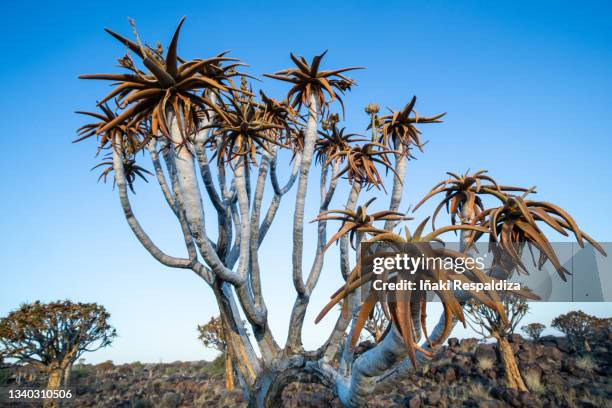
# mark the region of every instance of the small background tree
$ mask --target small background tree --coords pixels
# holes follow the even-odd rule
[[[233,390],[235,385],[234,380],[233,366],[231,357],[228,351],[227,344],[225,340],[223,324],[221,319],[218,315],[217,317],[212,317],[209,322],[203,325],[198,325],[197,329],[199,333],[198,339],[208,348],[212,348],[221,352],[225,360],[225,372],[226,388],[229,390]]]
[[[546,327],[544,324],[535,322],[521,327],[521,330],[527,334],[528,334],[531,339],[536,342],[539,340],[543,331]]]
[[[553,319],[551,326],[565,334],[570,343],[576,347],[583,347],[586,352],[591,351],[589,341],[595,339],[604,331],[609,332],[610,326],[610,319],[600,319],[596,317],[585,313],[581,310],[577,311],[572,311],[561,315]]]
[[[612,336],[612,318],[595,318],[593,325],[593,336],[594,340],[601,341],[605,341],[609,340]]]
[[[109,345],[116,336],[116,330],[109,325],[108,320],[110,315],[103,306],[93,303],[74,303],[66,299],[45,304],[38,301],[23,305],[0,320],[0,354],[3,358],[11,360],[18,364],[29,364],[48,374],[47,389],[58,389],[66,385],[72,365],[84,352],[94,351]],[[48,405],[53,406],[54,402],[48,399]]]
[[[504,323],[499,313],[473,300],[468,301],[465,308],[467,321],[472,329],[486,339],[492,337],[496,339],[502,361],[504,365],[508,386],[523,391],[527,391],[519,370],[513,353],[508,341],[508,337],[513,334],[516,328],[529,309],[528,304],[525,299],[507,292],[502,298],[505,311],[508,321],[507,325]]]

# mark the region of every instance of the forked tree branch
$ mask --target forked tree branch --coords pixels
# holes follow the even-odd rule
[[[299,173],[298,188],[296,193],[296,197],[293,226],[293,248],[292,253],[293,281],[295,289],[299,294],[303,295],[306,290],[303,279],[303,273],[302,269],[303,259],[303,238],[305,201],[307,192],[308,178],[310,171],[315,144],[317,139],[318,117],[319,107],[314,93],[311,93],[308,102],[308,119],[304,134],[304,142]]]
[[[113,158],[113,168],[115,175],[116,184],[119,194],[120,202],[126,219],[135,236],[147,251],[159,262],[166,266],[178,268],[191,268],[192,261],[188,259],[174,257],[168,255],[156,246],[150,238],[144,231],[135,216],[132,210],[127,191],[127,184],[125,175],[123,159],[115,146],[111,147]],[[122,143],[118,135],[114,142],[118,146]]]
[[[171,124],[170,135],[172,139],[171,142],[178,146],[174,159],[174,163],[178,179],[178,185],[191,235],[196,243],[202,256],[212,271],[222,279],[239,286],[246,280],[246,274],[242,274],[234,272],[223,264],[206,233],[205,224],[205,217],[200,188],[197,181],[193,156],[189,149],[181,145],[181,136],[182,132],[179,117],[169,110],[168,115]]]
[[[286,346],[289,350],[300,349],[302,344],[302,331],[305,317],[311,294],[318,282],[323,267],[324,259],[324,251],[327,239],[327,220],[319,220],[317,223],[318,233],[316,251],[315,256],[306,283],[303,293],[298,292],[294,304],[291,315]],[[340,166],[338,162],[332,163],[332,173],[330,179],[329,185],[327,185],[327,167],[321,170],[320,184],[321,200],[319,209],[319,213],[326,211],[334,195],[337,183]]]
[[[282,198],[293,186],[297,178],[297,174],[299,170],[299,166],[301,155],[298,153],[294,159],[290,176],[285,185],[281,188],[278,181],[276,165],[277,167],[277,156],[275,153],[270,162],[270,175],[271,181],[274,191],[274,195],[264,218],[259,228],[258,248],[260,246],[268,231],[275,217]]]

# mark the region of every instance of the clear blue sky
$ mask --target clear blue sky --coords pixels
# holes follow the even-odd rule
[[[195,275],[159,266],[139,245],[129,231],[110,185],[96,184],[97,174],[88,171],[96,162],[93,143],[71,145],[77,127],[84,123],[73,111],[90,108],[108,89],[105,85],[76,80],[78,73],[111,72],[124,49],[102,31],[105,26],[130,36],[127,16],[135,18],[143,40],[167,42],[181,16],[186,15],[179,52],[186,57],[205,57],[227,49],[250,65],[249,72],[256,75],[288,67],[290,51],[309,56],[329,48],[326,67],[362,65],[369,69],[353,74],[360,85],[346,98],[348,129],[361,132],[366,125],[362,106],[372,101],[394,108],[402,107],[414,93],[419,97],[417,108],[422,115],[448,111],[445,124],[423,128],[427,151],[410,164],[406,187],[407,203],[414,203],[448,171],[486,168],[502,183],[538,186],[541,198],[563,205],[590,234],[600,241],[611,241],[609,209],[612,201],[609,177],[612,119],[612,2],[385,2],[242,2],[105,2],[11,2],[4,5],[2,30],[4,63],[0,65],[1,109],[3,116],[0,217],[0,315],[27,301],[63,298],[100,302],[110,310],[120,336],[112,348],[85,357],[89,360],[148,361],[209,358],[214,355],[197,344],[195,326],[217,313],[211,292]],[[273,328],[284,340],[289,306],[293,301],[288,265],[290,260],[283,225],[275,225],[264,248],[265,285]],[[181,253],[175,222],[169,217],[156,185],[139,184],[135,210],[159,245],[176,255]],[[311,310],[315,313],[337,282],[336,263],[328,262]],[[528,318],[548,323],[555,314],[575,305],[543,305]],[[318,345],[323,330],[312,330],[312,312],[306,331],[306,345]],[[276,98],[288,88],[266,79],[262,85]],[[590,304],[583,308],[597,314],[608,314],[609,304]],[[289,207],[285,201],[280,217],[289,217]],[[315,215],[313,206],[306,217]]]

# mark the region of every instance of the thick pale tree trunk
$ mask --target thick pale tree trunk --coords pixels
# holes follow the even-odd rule
[[[67,385],[66,386],[70,384],[70,379],[72,368],[72,364],[68,364],[65,368],[63,374],[63,385]]]
[[[64,376],[64,369],[60,368],[50,369],[47,384],[47,390],[55,390],[59,389],[63,386]],[[59,408],[61,405],[60,400],[54,399],[43,399],[43,408]]]
[[[523,391],[528,391],[521,376],[513,351],[506,337],[496,334],[494,336],[497,341],[502,361],[504,365],[506,378],[509,388],[516,389]]]
[[[60,368],[56,369],[52,369],[49,373],[47,384],[47,389],[52,390],[59,389],[63,384],[63,370]]]
[[[312,384],[317,383],[332,389],[334,385],[335,375],[330,367],[323,364],[315,357],[311,358],[306,356],[293,356],[293,357],[279,359],[269,366],[257,379],[249,399],[249,408],[277,408],[283,406],[282,399],[282,392],[289,384],[295,382]]]

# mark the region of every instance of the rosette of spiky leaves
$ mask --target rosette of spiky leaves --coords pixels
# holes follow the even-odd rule
[[[443,333],[436,341],[430,341],[427,331],[426,322],[427,291],[420,289],[419,281],[443,281],[458,279],[465,283],[475,282],[490,283],[494,280],[475,267],[462,271],[457,271],[453,268],[445,269],[442,262],[428,262],[416,270],[401,274],[397,271],[386,271],[382,275],[373,273],[373,263],[375,258],[393,257],[398,253],[404,253],[416,258],[423,257],[430,259],[453,259],[453,265],[468,265],[465,261],[466,255],[449,249],[441,245],[432,245],[430,242],[449,230],[460,229],[484,231],[484,227],[464,225],[451,226],[423,235],[423,230],[428,220],[426,218],[412,234],[406,227],[404,237],[389,231],[374,235],[368,242],[374,243],[362,256],[362,262],[354,268],[344,285],[332,294],[330,302],[325,306],[315,320],[316,324],[337,304],[342,302],[342,312],[348,317],[348,302],[344,301],[348,295],[360,288],[369,286],[374,279],[381,279],[385,282],[396,282],[405,279],[415,282],[415,290],[407,290],[402,293],[387,294],[381,291],[370,290],[361,305],[350,341],[351,348],[355,345],[370,313],[378,303],[387,317],[397,328],[405,343],[412,362],[416,365],[416,351],[420,352],[425,356],[431,356],[431,351],[440,344],[452,328],[453,317],[465,323],[461,302],[452,290],[435,290],[443,305],[445,319]],[[500,299],[495,291],[483,290],[466,291],[479,302],[498,312],[507,321]],[[424,334],[429,350],[424,349],[417,343],[416,334],[419,330],[419,324]],[[527,291],[521,295],[530,296]]]
[[[118,135],[124,145],[124,149],[128,149],[131,153],[135,153],[142,149],[150,138],[150,133],[146,131],[140,122],[134,123],[125,121],[117,124],[107,130],[103,130],[107,125],[115,120],[117,116],[113,110],[106,104],[99,105],[100,112],[95,112],[77,111],[76,113],[92,117],[99,121],[86,124],[80,127],[77,131],[78,137],[73,143],[79,142],[94,136],[98,137],[98,154],[101,150],[108,149]]]
[[[285,133],[282,139],[283,145],[291,149],[292,153],[291,162],[302,152],[304,148],[305,133],[303,127],[299,127],[295,128],[291,127],[289,133]]]
[[[123,162],[125,178],[129,188],[135,195],[134,184],[137,178],[138,177],[148,183],[145,175],[152,175],[152,173],[144,168],[138,165],[133,157],[128,157],[124,154]],[[98,178],[98,181],[102,180],[105,184],[107,182],[107,178],[114,170],[112,157],[112,153],[105,156],[105,157],[103,162],[93,167],[92,170],[102,167],[103,170]],[[116,183],[113,177],[113,189]]]
[[[178,120],[183,144],[187,142],[187,135],[197,127],[199,110],[211,103],[207,98],[198,95],[199,91],[210,90],[215,92],[228,90],[229,86],[221,82],[235,73],[234,65],[230,68],[222,68],[221,63],[227,61],[237,61],[222,55],[208,59],[183,62],[177,57],[177,47],[180,30],[185,18],[182,18],[167,49],[166,55],[162,56],[162,47],[154,49],[141,43],[137,35],[136,43],[108,29],[105,30],[140,58],[147,71],[143,71],[137,67],[129,55],[119,60],[120,66],[129,72],[121,74],[102,74],[80,75],[82,79],[108,80],[114,82],[115,88],[98,103],[101,104],[114,98],[124,110],[115,118],[99,131],[104,132],[123,122],[134,124],[146,118],[151,118],[151,131],[155,134],[161,133],[170,139],[170,125],[167,120],[169,111],[173,112]]]
[[[280,102],[273,98],[269,97],[262,91],[260,91],[261,99],[264,111],[264,118],[266,122],[281,125],[287,125],[295,122],[297,113],[289,103],[287,99]]]
[[[256,155],[260,148],[272,155],[271,145],[283,146],[279,140],[279,130],[283,129],[284,125],[267,122],[266,109],[248,97],[242,99],[232,92],[227,103],[221,98],[218,103],[210,106],[216,115],[212,124],[204,127],[213,129],[206,142],[215,152],[220,170],[227,162],[231,163],[235,159],[241,157],[248,157],[253,164],[257,164]]]
[[[580,246],[584,248],[584,239],[605,256],[605,252],[601,246],[587,234],[579,228],[574,219],[562,208],[549,202],[526,200],[525,197],[529,191],[521,196],[506,195],[500,207],[490,208],[481,212],[474,222],[488,228],[489,240],[489,251],[494,254],[493,267],[501,267],[509,276],[515,270],[520,274],[520,270],[529,273],[522,261],[523,250],[527,245],[533,257],[533,247],[537,249],[539,253],[537,264],[539,270],[548,260],[552,265],[564,281],[569,273],[561,264],[553,247],[546,236],[539,227],[537,223],[543,223],[566,237],[572,233]],[[472,242],[478,240],[482,233],[476,231],[472,236]]]
[[[462,213],[465,212],[475,218],[484,208],[480,194],[488,194],[498,197],[503,197],[503,192],[516,191],[526,191],[529,189],[519,187],[500,185],[491,177],[486,174],[487,170],[481,170],[469,175],[469,169],[465,174],[461,175],[451,172],[447,172],[450,178],[442,181],[433,187],[427,195],[414,207],[413,212],[417,210],[421,205],[434,196],[441,193],[445,193],[444,199],[437,206],[432,216],[432,228],[435,229],[435,220],[440,210],[445,207],[451,218],[451,223],[455,225],[458,217],[463,222],[471,222],[471,220],[462,220]]]
[[[443,113],[436,115],[427,117],[418,115],[414,108],[416,101],[415,95],[410,102],[401,111],[393,111],[388,115],[383,116],[376,121],[380,127],[380,133],[379,142],[393,149],[408,155],[410,146],[414,145],[422,151],[423,144],[420,139],[421,132],[415,125],[425,123],[442,123],[440,119],[447,113]]]
[[[383,166],[387,172],[390,170],[397,175],[397,173],[388,157],[389,153],[398,153],[397,151],[388,149],[383,145],[379,143],[365,143],[367,144],[350,146],[342,150],[338,150],[333,154],[328,157],[324,166],[328,165],[335,160],[341,160],[346,161],[346,165],[338,172],[338,177],[346,176],[350,184],[357,183],[368,188],[375,187],[378,189],[384,188],[383,180],[377,168],[377,164]]]
[[[339,128],[335,122],[331,122],[323,131],[318,131],[320,136],[315,145],[315,158],[316,162],[322,165],[326,164],[328,158],[333,156],[338,161],[343,159],[344,155],[337,155],[337,153],[350,149],[351,144],[358,142],[364,142],[368,139],[357,137],[361,135],[350,133],[345,134],[345,127]]]
[[[292,52],[290,56],[296,67],[279,71],[274,74],[264,74],[264,76],[287,82],[292,83],[293,87],[289,90],[287,97],[291,101],[291,105],[299,110],[304,105],[308,108],[311,95],[313,95],[322,112],[325,112],[327,103],[337,99],[341,105],[344,113],[344,106],[341,97],[345,91],[355,84],[354,80],[343,75],[344,72],[363,68],[361,67],[354,67],[331,70],[320,70],[320,64],[327,51],[314,57],[310,65],[304,57],[296,57]]]
[[[281,126],[284,130],[278,139],[283,145],[292,149],[295,154],[303,149],[303,138],[296,137],[297,131],[296,124],[300,122],[300,117],[287,99],[280,101],[267,96],[264,92],[260,90],[262,109],[264,110],[263,119],[265,122]],[[274,129],[273,132],[279,132],[279,129]]]
[[[385,230],[374,227],[373,223],[377,221],[397,221],[408,220],[411,218],[400,212],[388,210],[380,211],[368,214],[368,206],[377,198],[372,198],[354,210],[329,210],[321,213],[310,223],[321,221],[325,221],[334,220],[342,222],[340,229],[330,238],[323,251],[325,252],[333,243],[337,241],[343,236],[349,234],[349,238],[352,248],[355,249],[358,243],[356,241],[357,233],[365,234],[368,233],[373,235],[387,232]]]

